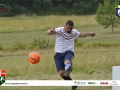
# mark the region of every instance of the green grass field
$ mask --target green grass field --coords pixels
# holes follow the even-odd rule
[[[38,17],[38,16],[27,17],[23,15],[24,16],[20,16],[7,18],[4,17],[0,18],[0,44],[5,48],[15,45],[16,42],[24,44],[27,44],[31,42],[35,39],[45,39],[50,41],[50,43],[54,45],[55,40],[55,36],[50,36],[46,35],[46,31],[51,28],[53,27],[64,26],[66,20],[71,19],[73,20],[75,24],[75,28],[79,30],[81,32],[95,32],[97,36],[93,37],[78,38],[76,42],[82,42],[83,44],[90,45],[93,43],[104,43],[108,44],[115,43],[120,44],[119,35],[120,37],[120,32],[119,28],[115,28],[113,33],[111,33],[111,28],[105,29],[95,21],[95,17],[94,15],[88,16],[42,16]],[[7,51],[1,50],[0,53],[0,69],[5,69],[7,73],[6,80],[62,80],[62,79],[57,73],[54,62],[54,58],[53,57],[55,53],[54,52],[54,48],[48,48],[50,49],[45,48],[47,49],[31,49],[12,51]],[[74,68],[73,72],[71,73],[71,77],[75,80],[111,80],[112,78],[112,66],[119,65],[120,63],[120,46],[102,47],[81,47],[77,46],[76,48],[75,46],[75,56],[73,60],[73,64]],[[70,90],[70,87],[0,87],[0,90],[52,90]],[[41,60],[39,64],[34,65],[28,62],[28,54],[33,51],[40,52],[41,56]],[[78,89],[76,90],[111,90],[111,87],[78,87]]]

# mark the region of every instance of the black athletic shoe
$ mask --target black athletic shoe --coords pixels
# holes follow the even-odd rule
[[[71,66],[65,71],[64,75],[65,77],[69,76],[73,69],[73,67]]]
[[[77,86],[72,86],[71,90],[76,90]]]

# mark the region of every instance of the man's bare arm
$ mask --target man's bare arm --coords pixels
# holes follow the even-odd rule
[[[89,36],[94,37],[95,35],[95,33],[93,32],[81,32],[79,36],[80,37],[84,37]]]
[[[56,34],[55,28],[53,28],[49,30],[45,33],[48,35],[52,35]]]

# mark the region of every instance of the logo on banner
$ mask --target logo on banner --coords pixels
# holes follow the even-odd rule
[[[118,86],[118,83],[115,81],[111,81],[113,82],[109,84],[113,86]]]
[[[115,5],[116,11],[116,15],[119,19],[120,17],[120,5]]]
[[[86,85],[86,82],[78,81],[74,81],[74,85]]]
[[[108,85],[108,82],[100,82],[100,85]]]
[[[0,70],[0,84],[1,86],[4,82],[5,84],[5,80],[6,72],[5,70]]]
[[[88,82],[88,84],[96,84],[96,82]]]

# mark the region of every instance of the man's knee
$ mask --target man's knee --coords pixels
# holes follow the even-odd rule
[[[64,70],[61,70],[57,73],[62,77],[64,77]]]

